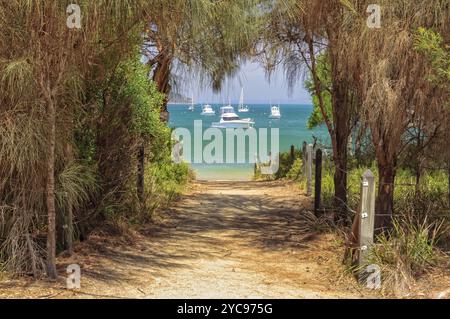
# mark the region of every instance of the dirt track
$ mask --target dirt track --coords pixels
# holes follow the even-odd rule
[[[333,235],[316,236],[304,211],[311,203],[296,188],[275,182],[203,182],[195,184],[191,194],[187,195],[168,212],[162,212],[160,221],[145,228],[131,244],[102,236],[95,236],[87,243],[80,244],[76,250],[76,256],[70,259],[59,259],[59,272],[62,278],[58,283],[6,281],[0,284],[0,297],[83,298],[113,297],[140,298],[357,298],[364,297],[356,286],[339,280],[341,252],[333,242]],[[64,289],[65,267],[74,261],[82,266],[82,289],[75,293]]]

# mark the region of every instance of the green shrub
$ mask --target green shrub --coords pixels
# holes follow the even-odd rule
[[[388,234],[383,234],[377,238],[377,242],[372,249],[370,258],[368,264],[376,264],[382,269],[382,285],[385,290],[397,292],[402,292],[409,289],[415,278],[421,276],[428,270],[437,265],[443,255],[438,248],[439,241],[446,232],[443,222],[431,222],[426,218],[421,220],[407,217],[399,217],[394,220],[392,231]]]
[[[295,161],[292,165],[289,171],[287,172],[286,177],[287,179],[295,181],[302,181],[300,180],[304,179],[303,172],[303,162],[301,158],[299,158],[295,160]]]
[[[297,150],[296,149],[295,154],[296,161],[292,162],[291,155],[290,151],[286,152],[280,153],[279,160],[279,167],[278,171],[274,174],[270,176],[262,176],[260,170],[255,170],[254,179],[267,179],[265,180],[282,179],[287,178],[291,180],[296,180],[301,178],[301,151]],[[262,163],[261,166],[268,165],[268,163]]]
[[[145,178],[146,192],[146,202],[147,210],[145,213],[145,218],[151,218],[157,208],[166,206],[175,199],[185,190],[188,183],[192,177],[192,174],[188,165],[184,163],[176,164],[169,161],[162,163],[154,163],[147,169]]]

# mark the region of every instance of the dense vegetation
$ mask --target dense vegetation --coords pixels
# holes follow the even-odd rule
[[[182,190],[189,178],[189,168],[171,162],[171,133],[168,124],[167,100],[174,88],[189,83],[189,74],[195,73],[203,84],[218,90],[226,77],[236,73],[243,61],[253,59],[262,62],[269,74],[277,67],[283,67],[291,85],[307,76],[305,86],[313,96],[314,110],[309,122],[310,127],[324,125],[329,132],[332,152],[329,168],[324,175],[325,202],[332,210],[333,223],[346,227],[351,220],[361,171],[371,166],[378,179],[376,227],[386,230],[379,239],[408,252],[378,251],[374,258],[385,264],[396,262],[391,256],[414,256],[401,262],[415,272],[422,268],[422,257],[429,260],[438,238],[437,225],[448,225],[450,154],[449,147],[449,90],[450,68],[448,23],[450,10],[448,0],[379,0],[383,11],[381,28],[370,29],[367,24],[368,0],[259,0],[212,1],[198,0],[75,1],[82,9],[82,28],[68,28],[66,10],[71,1],[13,0],[0,2],[0,175],[0,267],[17,274],[56,277],[56,252],[71,250],[73,240],[84,240],[91,230],[101,224],[138,223],[147,221],[158,206],[167,204]],[[281,169],[276,177],[300,178],[301,162],[291,163],[289,155],[283,155]],[[423,248],[417,256],[410,248],[411,239]],[[397,185],[413,183],[412,189]]]
[[[378,235],[369,264],[376,264],[383,268],[383,286],[387,293],[406,291],[413,281],[417,278],[436,267],[445,269],[449,265],[448,257],[450,238],[450,206],[448,198],[449,184],[447,170],[429,170],[421,176],[420,185],[416,185],[415,173],[406,167],[399,167],[396,179],[396,186],[394,194],[394,207],[395,215],[392,222],[393,226],[389,231]],[[348,240],[350,232],[349,228],[336,225],[330,218],[333,214],[334,185],[333,174],[335,168],[330,158],[326,158],[323,164],[322,181],[322,199],[321,210],[317,217],[318,229],[328,231],[337,232],[344,242]],[[349,221],[353,220],[358,210],[361,193],[361,177],[369,167],[378,179],[379,173],[374,161],[371,165],[358,163],[357,158],[352,158],[349,168],[348,177],[348,213]],[[288,179],[297,182],[301,188],[306,189],[306,179],[303,173],[303,164],[301,158],[301,153],[297,153],[295,162],[290,161],[290,154],[286,153],[282,155],[281,175],[274,177]],[[350,260],[345,260],[349,270],[358,270],[353,267]]]
[[[371,1],[292,1],[277,2],[272,12],[265,37],[272,49],[269,60],[284,67],[288,79],[293,84],[306,74],[305,86],[313,97],[314,108],[308,123],[310,128],[322,125],[327,128],[330,136],[332,152],[325,165],[323,180],[324,204],[335,225],[349,227],[358,205],[362,172],[369,168],[375,173],[378,185],[375,226],[379,235],[372,262],[384,267],[390,278],[384,282],[401,285],[433,265],[448,249],[450,222],[450,208],[449,177],[450,161],[448,145],[450,62],[448,23],[450,10],[448,1],[378,1],[382,9],[381,28],[368,28],[366,10]],[[297,179],[304,185],[301,159],[292,164],[289,154],[281,154],[281,171],[274,177]],[[439,265],[448,265],[448,260]]]
[[[0,2],[0,11],[0,144],[0,268],[17,274],[56,277],[55,259],[58,251],[71,250],[73,241],[86,238],[91,230],[100,225],[147,221],[156,207],[166,204],[182,191],[189,178],[188,166],[171,162],[171,132],[166,123],[165,111],[170,88],[176,79],[172,68],[175,63],[191,70],[203,70],[204,79],[218,86],[224,76],[235,71],[238,66],[236,57],[249,48],[253,25],[245,10],[253,5],[248,0],[215,4],[208,1],[76,1],[82,15],[77,17],[71,1],[16,0]],[[214,46],[204,46],[204,41],[217,38],[217,33],[223,34]],[[233,32],[237,28],[245,31],[240,39]]]

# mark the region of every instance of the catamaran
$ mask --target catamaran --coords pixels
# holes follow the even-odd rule
[[[207,104],[208,105],[204,105],[202,111],[201,115],[206,116],[211,116],[215,115],[215,111],[212,107],[211,105]]]
[[[249,108],[248,107],[244,105],[244,88],[241,88],[240,102],[239,103],[238,112],[243,113],[247,113],[249,112]]]
[[[280,119],[281,117],[280,107],[278,106],[272,106],[271,109],[271,113],[269,117],[271,119]]]
[[[245,129],[252,128],[255,123],[252,119],[248,118],[249,119],[242,119],[235,113],[234,108],[230,105],[221,108],[221,118],[220,122],[211,123],[213,128],[228,128],[241,129],[239,128]]]

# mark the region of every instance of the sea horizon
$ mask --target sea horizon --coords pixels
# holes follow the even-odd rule
[[[308,106],[312,106],[312,102],[284,102],[272,101],[272,103],[265,101],[247,101],[249,102],[244,102],[244,105],[270,105],[268,104],[275,105],[291,105]],[[233,105],[239,105],[239,101],[237,100],[232,100],[229,102],[224,102],[226,103],[221,102],[201,101],[195,102],[194,105],[204,105],[208,104],[213,105],[226,105],[230,103]],[[186,106],[190,105],[190,102],[169,102],[168,105],[175,106]]]
[[[281,110],[282,116],[280,120],[269,119],[270,107],[269,103],[256,104],[246,103],[250,110],[248,113],[236,113],[243,118],[252,118],[255,122],[254,129],[267,128],[279,128],[280,136],[279,144],[280,148],[280,152],[287,152],[293,144],[297,149],[302,146],[303,140],[309,143],[314,141],[314,136],[323,143],[327,143],[328,139],[328,134],[325,127],[321,127],[311,130],[307,128],[307,123],[313,109],[312,104],[279,104]],[[229,164],[225,163],[213,164],[198,163],[196,164],[190,164],[196,175],[197,179],[202,180],[218,180],[247,181],[253,179],[253,173],[254,165],[250,161],[246,164]],[[198,103],[193,113],[187,109],[190,104],[184,103],[179,104],[169,104],[169,126],[174,129],[179,128],[187,128],[193,137],[194,125],[194,121],[202,120],[204,130],[210,127],[212,123],[220,120],[219,109],[224,104],[210,103],[216,111],[216,116],[201,116],[201,107]],[[246,153],[246,158],[250,159],[248,142],[245,150],[239,150]],[[231,106],[238,106],[234,102]],[[208,142],[204,142],[204,147]]]

